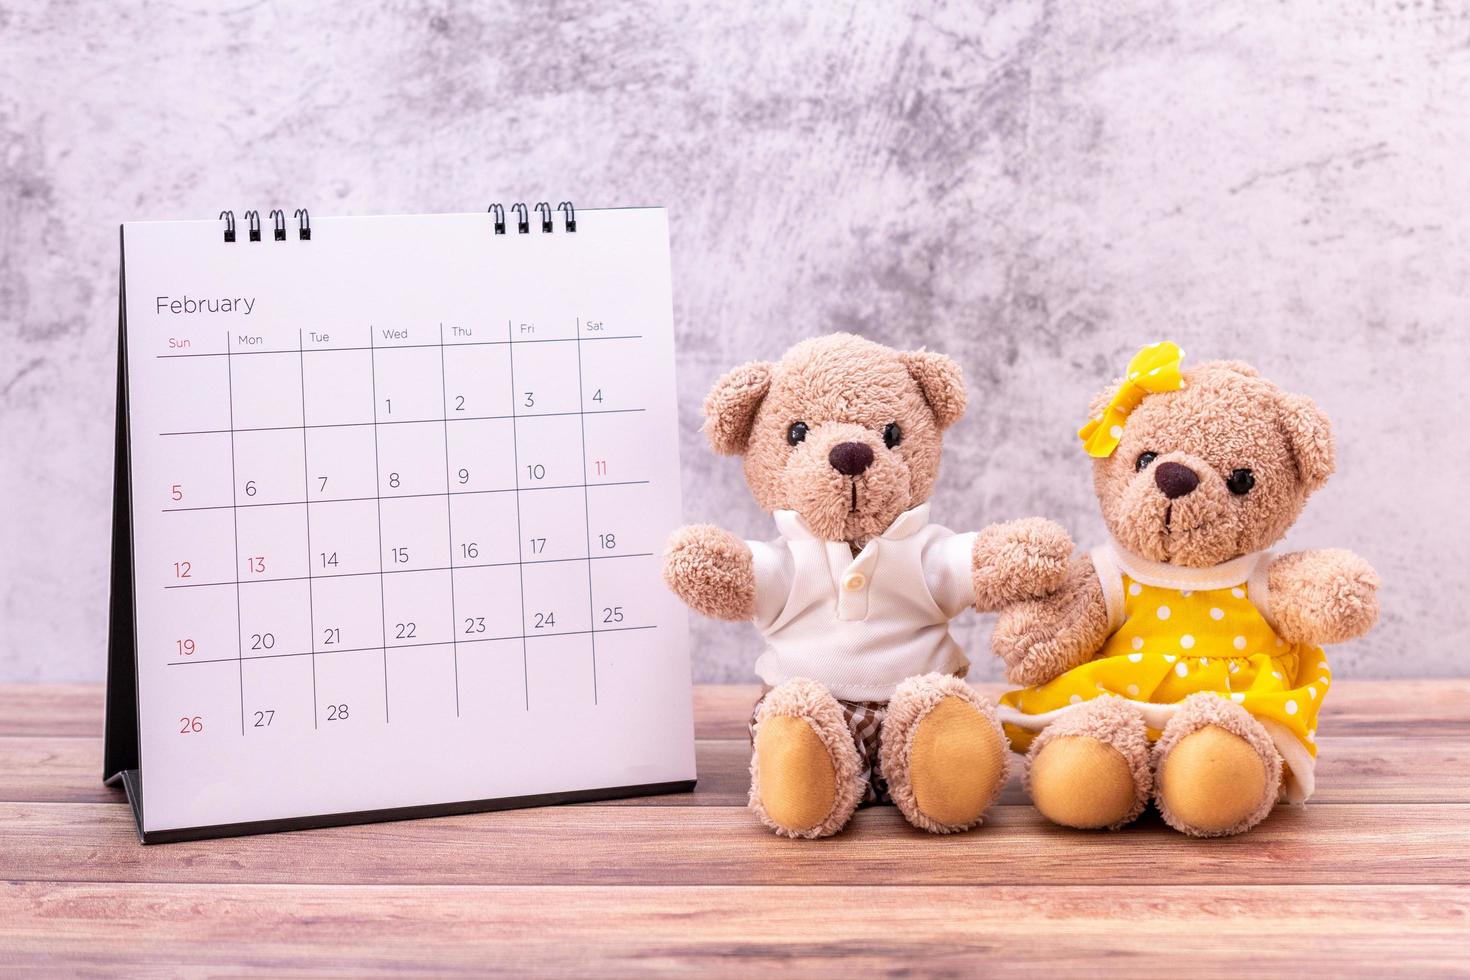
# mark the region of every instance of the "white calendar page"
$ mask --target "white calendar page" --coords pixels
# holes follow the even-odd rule
[[[140,752],[145,832],[693,780],[691,693],[685,610],[660,582],[657,553],[680,513],[667,221],[661,208],[579,212],[576,232],[494,234],[488,214],[317,219],[312,238],[224,242],[218,221],[127,223],[124,227],[127,398]]]

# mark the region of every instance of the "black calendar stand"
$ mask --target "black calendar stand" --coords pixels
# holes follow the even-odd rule
[[[137,694],[134,631],[134,594],[131,564],[131,513],[127,416],[125,269],[120,229],[118,364],[115,433],[113,524],[107,682],[105,709],[104,782],[109,785],[121,784],[126,791],[142,836],[142,799],[140,781]]]
[[[155,831],[144,831],[143,773],[140,749],[137,644],[136,639],[128,385],[125,238],[120,227],[118,352],[111,582],[103,778],[104,784],[123,788],[133,811],[142,844],[175,842],[541,806],[692,791],[696,780],[687,780],[350,812],[312,814],[307,816]],[[303,224],[302,239],[310,238],[309,225]],[[232,217],[226,241],[234,241]],[[496,233],[503,234],[503,224],[497,224]]]

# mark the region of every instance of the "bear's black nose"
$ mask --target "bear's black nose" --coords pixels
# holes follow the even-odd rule
[[[870,466],[874,459],[873,449],[863,443],[848,442],[835,445],[829,452],[829,462],[839,473],[850,477],[860,475]]]
[[[1155,469],[1155,482],[1164,495],[1171,500],[1189,494],[1199,485],[1199,477],[1192,469],[1179,463],[1167,462],[1158,465]]]

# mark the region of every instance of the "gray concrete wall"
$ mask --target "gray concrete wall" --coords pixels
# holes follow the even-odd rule
[[[1351,546],[1373,560],[1385,578],[1384,618],[1376,633],[1335,653],[1340,675],[1448,675],[1463,672],[1470,629],[1466,584],[1470,329],[1470,18],[1454,4],[1365,2],[1064,4],[1060,3],[646,5],[629,1],[477,6],[368,0],[355,4],[0,3],[0,680],[101,678],[104,669],[118,221],[211,215],[223,207],[310,205],[314,214],[478,210],[489,200],[574,199],[583,206],[660,203],[671,209],[687,514],[760,536],[769,526],[739,484],[737,462],[712,456],[697,433],[701,395],[723,368],[835,328],[954,354],[969,372],[973,410],[952,433],[935,514],[956,528],[1033,512],[1060,519],[1085,543],[1101,534],[1075,432],[1090,394],[1143,342],[1171,336],[1196,358],[1240,357],[1325,404],[1339,430],[1341,469],[1292,534],[1291,544]],[[749,680],[757,643],[751,628],[699,622],[694,634],[699,679]],[[988,678],[987,621],[967,615],[958,628]]]

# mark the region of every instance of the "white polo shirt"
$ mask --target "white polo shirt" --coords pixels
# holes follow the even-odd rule
[[[755,622],[768,644],[754,669],[766,684],[775,685],[798,676],[820,681],[838,700],[889,700],[899,682],[911,676],[932,672],[955,673],[968,665],[968,658],[949,634],[948,622],[973,603],[972,554],[975,533],[958,534],[928,522],[929,505],[925,503],[900,515],[883,535],[870,541],[855,558],[846,541],[826,541],[811,534],[795,511],[778,511],[773,515],[781,536],[772,542],[747,542],[753,553],[756,584]]]

